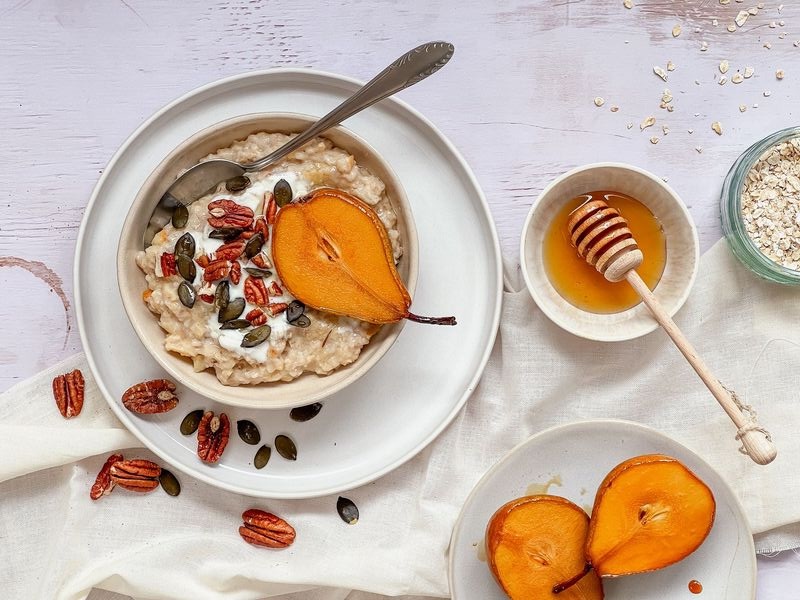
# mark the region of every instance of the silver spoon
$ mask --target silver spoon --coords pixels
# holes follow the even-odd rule
[[[143,240],[145,248],[150,245],[156,234],[170,221],[173,209],[180,204],[187,206],[210,191],[221,182],[247,173],[263,169],[275,163],[313,138],[373,104],[424,79],[437,71],[447,63],[454,53],[454,46],[447,42],[436,41],[420,45],[400,57],[341,104],[301,133],[270,154],[254,162],[243,164],[223,159],[214,159],[202,162],[190,168],[173,182],[157,204],[146,228]]]

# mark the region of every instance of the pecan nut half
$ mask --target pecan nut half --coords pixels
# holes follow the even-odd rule
[[[286,311],[288,307],[288,303],[269,303],[267,307],[267,311],[269,312],[270,316],[274,317]]]
[[[218,462],[224,451],[229,439],[230,431],[230,423],[226,413],[221,413],[217,416],[211,411],[206,411],[203,416],[198,427],[197,436],[197,453],[199,458],[206,463],[214,463]]]
[[[229,199],[212,201],[208,206],[210,216],[208,220],[209,225],[214,228],[238,228],[245,229],[250,228],[253,222],[254,214],[251,208],[239,204]]]
[[[142,459],[132,459],[130,460],[122,460],[111,465],[109,471],[111,481],[122,488],[142,493],[151,491],[160,485],[158,478],[161,473],[161,469],[159,465],[148,460]]]
[[[85,385],[84,378],[80,370],[76,369],[69,373],[60,375],[53,379],[52,386],[53,393],[58,409],[64,418],[70,418],[79,415],[83,406]]]
[[[266,220],[269,225],[274,225],[276,220],[277,210],[277,204],[274,197],[274,194],[270,193],[266,206],[265,213]]]
[[[237,261],[232,263],[231,268],[229,274],[229,279],[234,285],[238,285],[240,281],[241,277],[241,264]]]
[[[108,495],[114,489],[115,482],[111,480],[110,472],[111,466],[123,460],[123,454],[112,454],[107,459],[97,476],[95,481],[90,490],[90,499],[96,500],[103,496]]]
[[[160,259],[160,264],[162,275],[162,277],[169,277],[178,273],[177,269],[176,258],[174,254],[165,252],[161,254]]]
[[[247,277],[244,284],[244,294],[245,298],[249,303],[261,306],[268,304],[269,300],[268,292],[265,283],[261,278]]]
[[[140,414],[154,414],[167,412],[175,408],[178,403],[178,398],[175,394],[176,385],[167,379],[157,379],[136,384],[125,391],[122,397],[122,402],[125,407],[132,412]]]
[[[249,509],[242,514],[244,525],[239,527],[240,536],[248,543],[259,546],[273,548],[284,548],[289,546],[294,542],[296,535],[295,529],[283,519],[265,511],[257,509]]]
[[[211,283],[221,280],[228,276],[231,266],[227,260],[219,259],[210,262],[205,268],[203,276],[203,281]]]
[[[251,325],[256,326],[260,326],[266,324],[267,320],[267,316],[260,308],[255,308],[249,311],[245,317],[247,321],[249,321]]]
[[[244,251],[246,242],[243,240],[237,240],[224,244],[217,249],[214,253],[215,260],[224,259],[222,260],[232,261],[236,260]]]
[[[266,218],[265,216],[260,216],[255,219],[253,227],[254,227],[253,234],[261,233],[263,237],[265,244],[269,239],[269,229]]]
[[[251,259],[252,263],[256,265],[258,268],[265,269],[272,268],[271,264],[266,258],[263,253],[259,253]]]

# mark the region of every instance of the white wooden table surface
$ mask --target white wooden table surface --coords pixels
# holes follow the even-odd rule
[[[703,251],[719,240],[718,199],[721,182],[730,164],[750,143],[780,128],[797,124],[794,112],[800,91],[800,1],[769,2],[733,34],[726,29],[740,10],[756,6],[757,0],[636,1],[629,11],[620,0],[435,0],[323,2],[236,0],[0,0],[0,290],[0,391],[81,349],[72,306],[72,262],[77,229],[90,192],[111,155],[140,122],[166,103],[194,87],[227,75],[276,66],[311,67],[367,79],[406,49],[429,39],[446,39],[457,45],[455,59],[435,78],[401,94],[447,134],[470,162],[488,197],[506,256],[516,260],[521,223],[536,195],[555,176],[578,164],[603,160],[631,162],[667,178],[688,205],[698,227]],[[760,559],[759,600],[797,598],[800,558],[787,552],[775,559]],[[665,68],[669,60],[676,66],[665,83],[652,72],[655,64]],[[730,78],[750,65],[755,76],[735,85]],[[658,107],[666,87],[672,92],[674,112]],[[728,83],[718,84],[720,61],[729,60]],[[638,124],[652,114],[657,124],[642,133]],[[723,136],[711,131],[712,121],[722,122]],[[596,95],[606,99],[602,108],[594,105]],[[786,78],[777,81],[776,69],[784,69]],[[673,26],[681,25],[681,35],[673,37]]]

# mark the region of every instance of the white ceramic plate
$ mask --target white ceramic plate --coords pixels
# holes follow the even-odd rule
[[[495,511],[506,502],[529,493],[530,488],[556,480],[561,482],[550,486],[549,493],[565,497],[590,511],[596,489],[609,471],[625,459],[646,453],[663,453],[678,458],[710,487],[716,499],[716,518],[711,533],[700,548],[681,562],[657,572],[604,580],[605,600],[673,600],[695,598],[706,600],[750,600],[755,598],[756,562],[753,540],[742,508],[732,491],[719,475],[697,455],[670,438],[645,426],[625,421],[600,420],[571,424],[550,429],[535,435],[512,450],[483,476],[466,501],[454,528],[449,555],[449,582],[453,600],[508,600],[495,581],[478,547],[483,544],[486,524]],[[687,590],[690,580],[698,580],[703,586],[702,595],[695,596]]]
[[[274,498],[300,498],[331,494],[367,483],[406,462],[434,439],[459,411],[474,388],[487,361],[498,327],[502,291],[499,243],[483,194],[467,165],[451,144],[421,115],[400,101],[388,99],[348,120],[345,125],[372,145],[392,166],[407,192],[418,230],[420,247],[419,276],[413,307],[420,313],[457,315],[459,325],[451,328],[407,323],[392,350],[359,381],[326,400],[320,415],[305,424],[290,421],[287,410],[226,409],[179,385],[180,405],[170,413],[142,418],[125,411],[119,399],[126,388],[139,381],[166,376],[138,340],[123,311],[115,276],[115,245],[130,203],[151,171],[178,143],[213,123],[245,113],[293,111],[321,116],[355,91],[360,84],[354,80],[310,70],[277,69],[237,76],[204,86],[173,102],[148,120],[125,142],[106,168],[91,197],[78,238],[75,269],[76,310],[84,351],[99,386],[116,415],[145,445],[174,467],[213,485],[239,493]],[[232,421],[231,441],[218,466],[204,465],[195,455],[195,436],[184,438],[177,427],[185,414],[197,407],[226,412]],[[298,445],[298,461],[288,462],[275,453],[261,472],[251,465],[257,446],[247,446],[237,437],[235,421],[245,418],[258,424],[263,442],[273,447],[275,434],[288,434]]]

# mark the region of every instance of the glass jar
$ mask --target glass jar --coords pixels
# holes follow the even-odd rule
[[[741,212],[741,199],[746,177],[754,165],[771,147],[800,136],[800,127],[792,127],[775,132],[752,145],[735,161],[725,179],[722,190],[720,205],[722,228],[730,248],[734,254],[745,266],[758,275],[773,282],[791,285],[800,285],[800,270],[789,269],[777,263],[761,252],[746,231]]]

